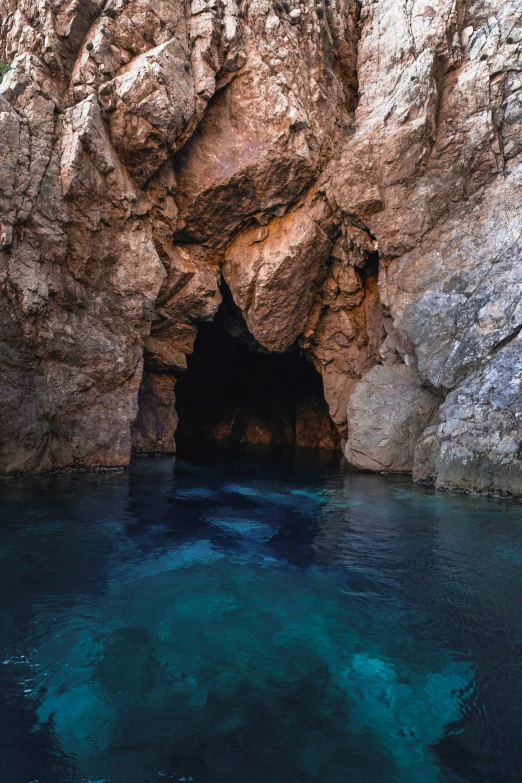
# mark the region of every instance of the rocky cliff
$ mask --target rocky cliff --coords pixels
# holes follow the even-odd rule
[[[175,450],[175,380],[186,367],[201,322],[215,319],[224,285],[232,297],[253,350],[279,354],[299,350],[321,373],[326,403],[350,463],[368,470],[409,472],[440,487],[522,495],[522,244],[522,11],[518,0],[191,0],[0,0],[0,59],[10,66],[0,86],[0,474],[125,465],[133,449],[146,452]]]

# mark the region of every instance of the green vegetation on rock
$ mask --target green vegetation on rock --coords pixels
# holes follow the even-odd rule
[[[12,69],[12,65],[9,63],[7,63],[0,61],[0,83],[1,83],[5,74]]]

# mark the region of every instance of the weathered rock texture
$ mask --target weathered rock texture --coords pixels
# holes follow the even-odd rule
[[[350,462],[369,470],[413,470],[415,479],[433,481],[440,487],[522,495],[521,299],[522,285],[522,17],[518,0],[240,0],[15,0],[0,0],[0,60],[13,64],[0,87],[0,474],[127,464],[131,452],[175,450],[175,376],[185,370],[201,322],[213,320],[221,303],[220,282],[225,280],[258,352],[302,351],[322,375],[325,399]]]
[[[345,454],[350,463],[361,469],[384,472],[407,472],[412,470],[414,462],[414,452],[419,439],[437,410],[440,400],[420,384],[417,372],[412,368],[402,364],[391,366],[374,366],[357,385],[350,398],[348,409],[348,423],[349,441],[346,447]]]

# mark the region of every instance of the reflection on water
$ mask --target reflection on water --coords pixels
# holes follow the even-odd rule
[[[412,486],[407,479],[350,474],[316,458],[292,463],[241,458],[206,463],[138,460],[129,472],[22,479],[1,483],[0,572],[0,763],[3,783],[155,783],[186,780],[196,783],[391,783],[438,783],[442,781],[519,782],[522,757],[519,742],[522,725],[522,613],[519,605],[522,583],[522,509],[515,504],[447,495]]]

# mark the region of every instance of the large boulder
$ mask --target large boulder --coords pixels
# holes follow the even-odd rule
[[[424,430],[430,424],[441,400],[421,385],[416,370],[405,365],[388,366],[376,366],[356,385],[348,406],[348,438],[345,450],[346,461],[360,469],[383,472],[411,472],[413,468],[415,447]]]

